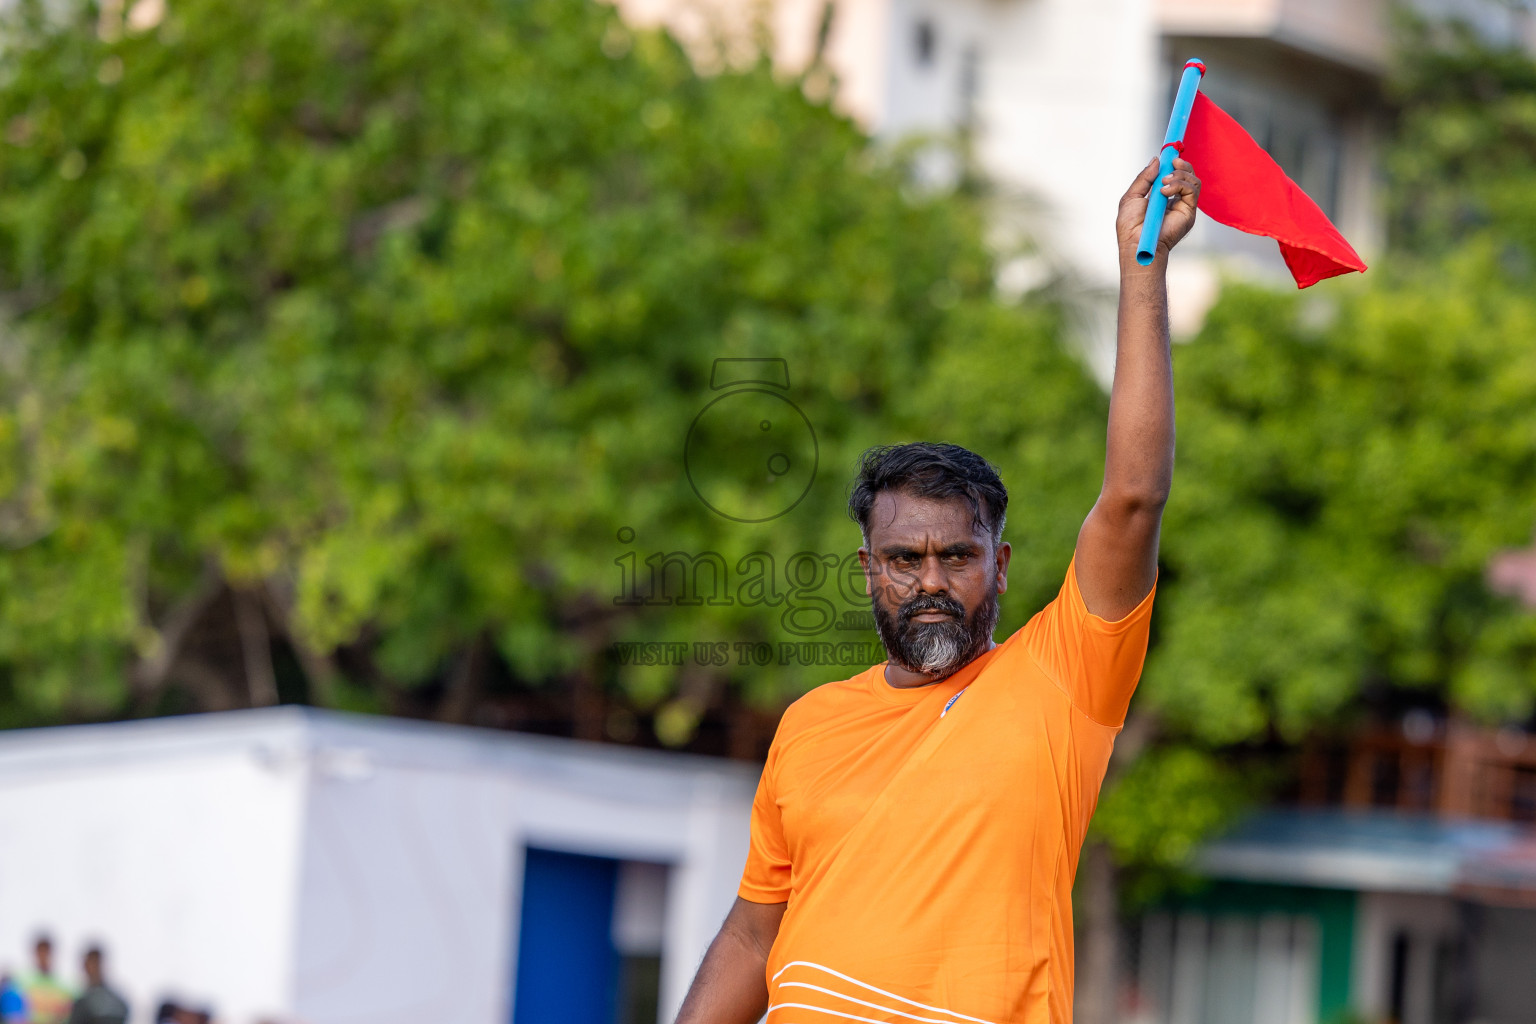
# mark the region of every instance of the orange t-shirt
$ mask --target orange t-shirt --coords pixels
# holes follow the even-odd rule
[[[1088,612],[1078,589],[1073,561],[1058,597],[1006,641],[939,684],[902,689],[885,682],[884,664],[810,692],[787,709],[775,735],[753,806],[749,857],[738,893],[744,900],[788,904],[767,964],[770,1024],[830,1024],[847,1020],[883,1024],[1071,1024],[1074,973],[1071,891],[1080,851],[1113,746],[1144,661],[1154,588],[1127,617],[1112,623]]]

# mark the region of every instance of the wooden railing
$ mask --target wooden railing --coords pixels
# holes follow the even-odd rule
[[[1343,747],[1316,745],[1303,750],[1298,794],[1303,804],[1372,808],[1389,808],[1495,820],[1536,821],[1536,736],[1512,730],[1484,730],[1453,722],[1427,726],[1423,735],[1410,736],[1402,729],[1381,729],[1365,733]]]

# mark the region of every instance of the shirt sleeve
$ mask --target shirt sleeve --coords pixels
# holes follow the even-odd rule
[[[749,852],[737,896],[751,902],[768,904],[788,902],[790,893],[791,866],[787,843],[784,836],[775,783],[779,749],[776,737],[773,743],[756,791],[751,812]]]
[[[1124,723],[1130,699],[1140,678],[1148,643],[1151,612],[1157,582],[1138,605],[1121,619],[1111,622],[1088,611],[1078,586],[1074,556],[1057,597],[1026,624],[1024,640],[1031,654],[1067,693],[1077,708],[1096,722],[1117,728]]]

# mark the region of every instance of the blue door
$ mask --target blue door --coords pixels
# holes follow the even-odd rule
[[[533,848],[527,848],[524,869],[512,1024],[615,1024],[621,961],[612,934],[619,860]]]

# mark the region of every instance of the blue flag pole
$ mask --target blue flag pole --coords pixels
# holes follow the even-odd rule
[[[1162,179],[1173,171],[1173,160],[1181,152],[1186,129],[1192,109],[1205,69],[1204,63],[1195,58],[1185,64],[1159,158],[1159,168],[1150,193],[1141,237],[1136,256],[1138,264],[1146,266],[1153,262],[1161,227],[1167,210],[1169,199],[1161,194]]]

